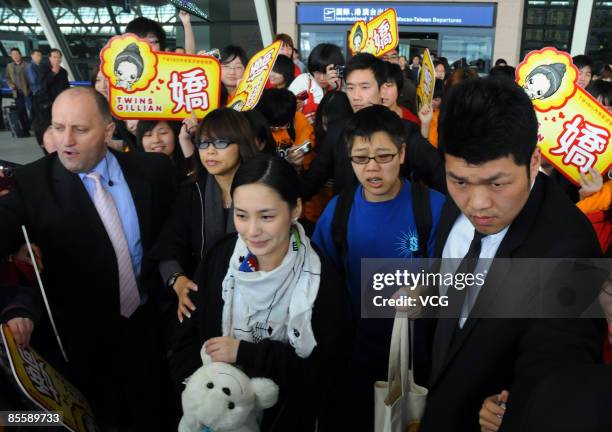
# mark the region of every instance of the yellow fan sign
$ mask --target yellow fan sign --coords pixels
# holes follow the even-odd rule
[[[576,83],[578,72],[569,54],[548,47],[543,49],[530,52],[518,67],[516,73],[516,81],[526,92],[533,103],[539,123],[538,144],[545,158],[572,182],[578,185],[580,181],[580,173],[586,173],[592,168],[603,174],[612,166],[612,150],[610,146],[612,130],[612,115]]]
[[[40,408],[50,414],[46,417],[55,424],[59,421],[54,419],[55,413],[62,413],[62,417],[58,420],[69,430],[75,432],[98,431],[91,408],[83,395],[36,352],[31,348],[18,346],[8,326],[0,325],[1,338],[6,348],[7,354],[13,374],[17,383],[25,395]]]
[[[112,37],[101,53],[101,71],[109,82],[109,103],[114,116],[121,119],[166,120],[179,120],[189,116],[193,113],[200,119],[209,112],[219,107],[221,94],[220,87],[221,70],[218,60],[211,56],[200,56],[162,52],[154,52],[148,42],[132,34]]]
[[[227,106],[238,111],[245,111],[253,109],[259,100],[264,89],[270,73],[272,69],[282,45],[282,41],[277,41],[258,52],[250,59],[244,71],[243,78],[239,83],[234,97],[229,102]]]
[[[428,48],[426,48],[423,56],[421,72],[416,92],[417,104],[417,109],[420,110],[423,105],[429,105],[432,103],[435,86],[435,71]]]
[[[349,47],[353,55],[359,53],[370,53],[378,57],[396,48],[399,41],[397,19],[397,15],[395,9],[388,9],[374,18],[367,23],[364,21],[357,21],[353,26],[349,34]]]

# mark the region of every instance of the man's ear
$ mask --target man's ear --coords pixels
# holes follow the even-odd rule
[[[403,164],[405,159],[406,145],[405,143],[402,143],[401,147],[400,147],[398,155],[400,163],[401,164]]]
[[[105,128],[105,141],[107,144],[111,142],[115,129],[115,124],[112,120],[110,121],[109,121]]]
[[[530,165],[530,178],[532,182],[534,181],[539,171],[539,168],[541,164],[542,159],[541,152],[540,148],[536,146],[531,156]]]

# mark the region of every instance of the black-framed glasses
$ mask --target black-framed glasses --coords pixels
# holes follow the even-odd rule
[[[376,163],[383,164],[390,163],[393,159],[398,153],[393,154],[380,154],[372,157],[368,156],[349,156],[349,158],[353,163],[363,165],[369,164],[370,160],[375,160]]]
[[[200,150],[204,150],[208,149],[211,144],[215,149],[219,150],[226,149],[232,142],[227,139],[202,139],[195,142],[195,146]]]

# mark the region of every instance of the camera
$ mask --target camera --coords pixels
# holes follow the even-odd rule
[[[340,79],[344,79],[344,77],[345,65],[334,65],[334,69],[336,70],[337,74]]]
[[[310,149],[311,143],[309,140],[305,141],[298,147],[292,150],[293,153],[300,151],[304,154],[310,152],[311,148]]]

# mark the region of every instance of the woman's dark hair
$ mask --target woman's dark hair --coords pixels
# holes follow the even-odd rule
[[[388,62],[384,62],[386,74],[386,78],[385,82],[390,83],[395,83],[397,87],[398,95],[401,93],[404,86],[404,74],[399,65],[392,63]]]
[[[471,69],[467,68],[461,68],[461,67],[453,70],[447,77],[445,84],[445,90],[447,94],[451,88],[466,80],[474,79],[478,79],[478,74]]]
[[[597,99],[601,96],[602,102],[601,100],[602,105],[608,106],[612,106],[612,82],[601,80],[595,80],[590,83],[586,90],[593,98]]]
[[[182,125],[181,122],[165,120],[139,120],[136,131],[136,144],[139,148],[143,148],[142,144],[144,135],[152,130],[160,123],[166,122],[174,134],[174,149],[172,159],[176,164],[180,164],[185,159],[182,151],[180,147],[179,138],[180,130]]]
[[[336,65],[345,65],[345,60],[340,48],[336,45],[325,43],[316,46],[311,52],[308,58],[307,67],[309,73],[314,75],[315,72],[326,73],[326,67],[331,64]]]
[[[263,114],[256,110],[248,110],[241,113],[248,119],[255,139],[264,145],[259,153],[276,154],[276,145],[274,140],[270,131],[270,125],[269,123]]]
[[[440,79],[436,79],[435,81],[434,88],[433,99],[437,98],[444,99],[445,89],[444,85],[444,81]]]
[[[132,33],[144,39],[148,33],[153,33],[157,37],[162,51],[166,50],[166,33],[161,25],[157,22],[148,18],[144,17],[139,17],[129,22],[126,28],[125,33]]]
[[[239,112],[229,108],[219,108],[209,113],[200,123],[196,137],[197,141],[203,137],[222,139],[226,139],[233,143],[238,144],[240,157],[242,161],[249,159],[256,155],[258,151],[253,138],[251,127],[246,117]]]
[[[593,63],[592,58],[586,55],[582,54],[580,55],[574,56],[572,59],[573,64],[579,69],[581,69],[586,66],[588,66],[592,71],[593,67]]]
[[[513,81],[515,80],[515,68],[511,66],[505,65],[497,65],[490,69],[489,76],[499,78],[505,78],[509,79]]]
[[[293,122],[296,112],[296,106],[297,100],[295,95],[290,91],[286,89],[268,89],[263,91],[260,101],[256,104],[256,109],[264,115],[271,127],[281,127]]]
[[[504,79],[485,78],[483,79],[469,79],[451,88],[442,104],[439,121],[439,149],[442,156],[448,154],[463,159],[470,164],[478,165],[511,155],[516,164],[526,166],[528,170],[530,161],[537,142],[538,123],[533,105],[525,91],[512,81]]]
[[[300,184],[298,176],[295,170],[290,163],[279,157],[265,154],[261,154],[241,164],[234,177],[231,188],[231,195],[233,196],[235,190],[240,186],[252,184],[263,184],[275,190],[288,205],[291,210],[296,207],[298,198],[300,198]]]
[[[368,69],[372,71],[378,84],[379,88],[386,82],[386,69],[383,60],[368,53],[360,53],[350,58],[346,66],[344,75],[346,80],[354,71]]]
[[[273,71],[282,75],[285,84],[284,88],[288,88],[294,79],[294,64],[292,60],[288,57],[284,55],[278,55],[273,67]]]
[[[231,45],[229,45],[221,50],[221,63],[223,64],[228,63],[232,61],[236,58],[240,58],[239,59],[243,66],[247,67],[246,66],[249,60],[246,53],[242,47]]]
[[[383,105],[373,105],[360,110],[353,115],[347,124],[344,134],[345,141],[349,150],[352,148],[353,142],[355,137],[369,138],[377,132],[386,132],[399,150],[406,141],[405,129],[401,118],[395,113]]]
[[[326,133],[326,127],[340,120],[351,117],[354,114],[349,101],[345,93],[341,91],[329,91],[323,97],[316,111],[315,124],[315,134],[317,143],[321,143]]]
[[[276,35],[273,41],[274,42],[279,41],[279,40],[284,44],[288,46],[293,50],[295,50],[295,46],[292,37],[285,33],[281,33]]]

